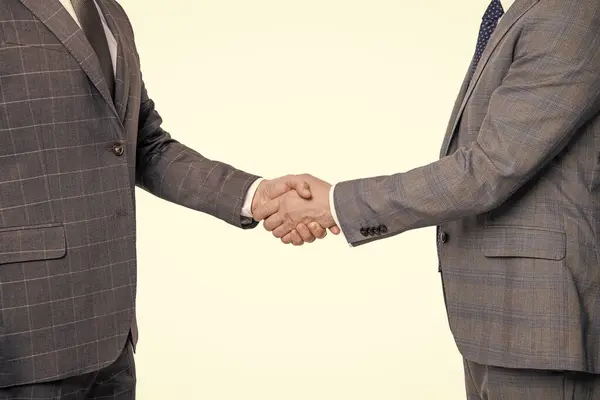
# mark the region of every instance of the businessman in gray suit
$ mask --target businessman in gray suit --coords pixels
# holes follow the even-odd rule
[[[600,399],[600,167],[600,1],[517,0],[508,8],[508,2],[492,0],[484,16],[475,54],[452,113],[439,160],[403,173],[331,184],[307,175],[313,199],[303,201],[291,192],[268,203],[254,215],[287,244],[292,241],[289,232],[298,224],[316,222],[326,227],[337,223],[348,242],[355,247],[421,227],[437,226],[440,267],[448,318],[457,346],[463,355],[468,399],[507,400]]]
[[[216,217],[233,226],[248,229],[257,226],[251,215],[258,205],[289,190],[309,199],[310,193],[305,182],[294,175],[268,181],[218,161],[212,161],[173,139],[161,126],[162,121],[144,86],[132,27],[123,9],[113,0],[1,0],[0,5],[0,399],[133,399],[135,394],[135,372],[132,352],[137,340],[135,313],[136,281],[136,236],[135,191],[136,185],[161,198]],[[311,241],[325,235],[323,228],[300,228],[293,232],[295,242]]]

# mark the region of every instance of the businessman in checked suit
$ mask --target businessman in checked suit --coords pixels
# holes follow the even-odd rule
[[[317,222],[326,227],[337,223],[348,242],[356,246],[391,237],[416,228],[437,226],[440,269],[449,324],[464,361],[468,399],[505,400],[600,399],[600,3],[596,0],[565,1],[561,0],[493,0],[485,12],[474,56],[454,107],[438,161],[398,174],[341,182],[334,186],[306,174],[313,197],[304,201],[290,192],[260,208],[253,217],[264,221],[265,228],[287,243],[294,242],[289,233],[297,223]]]
[[[268,200],[290,190],[308,199],[311,195],[305,182],[293,175],[268,181],[208,158],[174,140],[161,126],[161,119],[143,84],[132,28],[123,9],[113,0],[1,0],[0,5],[0,399],[133,399],[135,395],[135,375],[132,351],[137,339],[135,316],[136,274],[135,185],[174,203],[212,215],[236,227],[248,229],[258,225],[251,217],[254,209]],[[294,240],[309,241],[325,236],[325,230],[314,225],[294,230]]]

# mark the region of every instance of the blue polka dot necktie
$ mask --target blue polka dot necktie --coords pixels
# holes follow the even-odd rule
[[[492,0],[483,16],[478,37],[477,43],[472,66],[470,73],[471,77],[472,77],[488,42],[493,32],[497,26],[498,21],[504,15],[504,10],[500,1],[501,0]]]

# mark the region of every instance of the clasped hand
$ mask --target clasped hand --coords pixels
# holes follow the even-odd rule
[[[311,175],[305,174],[301,175],[289,175],[271,180],[263,180],[257,188],[252,204],[252,216],[257,221],[264,221],[264,228],[287,245],[291,243],[297,246],[312,242],[316,239],[323,239],[327,234],[327,230],[336,235],[340,233],[340,229],[336,224],[331,212],[329,201],[330,184]]]

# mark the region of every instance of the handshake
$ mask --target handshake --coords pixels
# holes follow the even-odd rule
[[[262,221],[266,230],[271,232],[284,243],[299,246],[305,243],[310,243],[317,239],[321,239],[326,236],[327,230],[336,235],[340,233],[340,229],[337,225],[332,214],[329,200],[331,184],[307,174],[301,175],[289,175],[271,180],[262,180],[257,188],[252,201],[252,215],[255,221]]]

